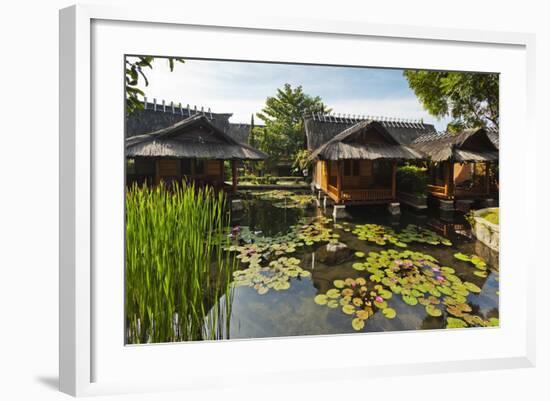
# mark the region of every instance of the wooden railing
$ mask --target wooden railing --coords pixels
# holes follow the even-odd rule
[[[381,189],[367,189],[345,190],[342,191],[342,197],[344,201],[370,201],[385,200],[389,200],[393,198],[391,188],[383,188]]]
[[[434,185],[428,184],[430,185],[427,185],[428,192],[444,195],[446,195],[446,186]]]
[[[338,193],[338,189],[335,187],[329,184],[328,183],[327,188],[329,197],[335,201],[335,202],[339,202]]]

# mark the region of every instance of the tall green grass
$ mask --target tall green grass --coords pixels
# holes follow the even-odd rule
[[[154,188],[133,186],[126,193],[126,259],[125,282],[126,334],[128,343],[151,343],[178,341],[222,339],[228,337],[232,296],[230,282],[235,259],[222,249],[229,241],[226,234],[230,223],[225,196],[222,192],[216,193],[209,187],[200,188],[185,184],[168,189],[163,184]]]

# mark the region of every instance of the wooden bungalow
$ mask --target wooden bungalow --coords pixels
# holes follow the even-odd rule
[[[314,164],[313,171],[313,185],[330,197],[335,204],[390,204],[397,200],[396,175],[397,164],[401,161],[422,159],[424,155],[404,144],[428,132],[435,131],[432,126],[414,122],[392,120],[378,121],[370,118],[362,119],[341,118],[332,116],[311,116],[305,123],[308,148],[311,152],[310,159]]]
[[[225,182],[224,169],[224,161],[230,161],[232,172],[232,190],[235,191],[237,186],[237,162],[244,160],[261,160],[268,158],[266,154],[234,139],[212,122],[203,114],[196,114],[165,128],[146,134],[131,136],[126,139],[126,156],[128,163],[128,184],[135,182],[140,183],[157,184],[163,181],[168,184],[175,181],[192,180],[198,185],[210,185],[216,188],[222,188]]]
[[[498,179],[495,175],[494,165],[498,163],[499,154],[498,149],[498,130],[491,128],[479,128],[477,129],[470,129],[454,134],[447,133],[423,136],[416,139],[412,147],[428,156],[430,160],[428,173],[429,177],[428,193],[435,197],[444,200],[477,200],[498,197]]]

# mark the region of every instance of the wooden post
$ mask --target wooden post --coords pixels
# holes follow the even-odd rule
[[[448,198],[453,198],[454,196],[454,161],[450,161],[448,162],[447,174],[446,185],[447,191],[446,189],[446,194]]]
[[[236,160],[231,160],[232,178],[232,191],[234,194],[237,190],[237,167]]]
[[[154,161],[155,171],[155,184],[158,185],[160,184],[160,172],[159,159],[155,159]]]
[[[341,200],[342,194],[342,185],[343,181],[342,176],[342,163],[339,161],[336,162],[337,168],[337,202],[338,204]]]
[[[392,167],[392,199],[396,200],[396,181],[397,167],[397,163],[398,162],[394,161]]]
[[[220,163],[220,177],[219,175],[220,183],[220,189],[223,189],[224,185],[224,172],[225,174],[224,167],[224,161],[223,159],[219,161]]]
[[[490,194],[490,177],[489,170],[490,164],[489,162],[485,162],[485,177],[486,193],[487,195]]]

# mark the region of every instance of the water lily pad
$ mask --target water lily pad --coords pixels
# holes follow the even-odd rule
[[[333,282],[334,286],[338,289],[340,289],[344,288],[345,284],[346,283],[342,280],[334,280]]]
[[[446,328],[463,328],[467,327],[467,324],[463,320],[451,317],[448,317],[447,319],[447,323]]]
[[[278,291],[283,290],[290,288],[290,283],[287,281],[279,281],[274,284],[273,288]]]
[[[493,317],[488,320],[490,326],[491,326],[495,327],[500,325],[499,323],[499,319],[494,317]]]
[[[361,258],[365,257],[365,253],[360,251],[356,251],[358,252],[355,252],[355,256]]]
[[[354,286],[356,283],[354,279],[350,278],[347,278],[344,280],[346,285],[352,287],[350,286]]]
[[[462,253],[455,253],[454,256],[457,259],[463,261],[468,262],[472,259],[467,255]]]
[[[405,303],[412,306],[417,305],[418,301],[416,297],[408,295],[402,295],[402,298]]]
[[[422,297],[417,299],[420,304],[424,306],[431,305],[431,303],[429,299],[427,298]]]
[[[373,302],[375,306],[379,309],[383,309],[387,308],[387,302],[385,301],[376,301],[376,300]]]
[[[381,282],[381,280],[382,280],[380,276],[375,274],[371,274],[373,275],[370,275],[369,279],[371,280],[369,281],[376,282]]]
[[[387,307],[382,310],[383,315],[387,318],[390,319],[391,319],[395,318],[396,314],[397,314],[394,308]]]
[[[469,282],[464,282],[464,285],[468,290],[469,291],[473,293],[479,293],[481,292],[481,288],[478,287],[478,286],[473,283]]]
[[[431,304],[425,307],[425,309],[428,315],[435,317],[438,317],[442,315],[442,313],[441,309],[440,309],[435,306]]]
[[[352,268],[359,271],[362,271],[366,269],[366,267],[364,263],[361,263],[357,262],[352,264]]]
[[[314,300],[316,304],[321,305],[326,305],[328,301],[328,297],[324,294],[320,294],[316,296],[315,296]]]
[[[327,307],[332,308],[336,308],[340,305],[338,301],[333,299],[332,299],[327,302]]]
[[[352,302],[355,306],[359,307],[363,305],[363,300],[360,298],[357,297],[352,299]]]
[[[327,291],[326,295],[330,298],[336,298],[340,297],[340,290],[336,289],[331,289]]]
[[[472,273],[477,276],[482,278],[486,278],[488,275],[489,274],[485,271],[476,271]]]
[[[350,315],[354,314],[355,310],[355,307],[352,305],[347,304],[342,307],[342,311],[346,314]]]
[[[352,327],[357,331],[361,330],[364,328],[365,324],[364,320],[360,318],[354,318],[352,321]]]
[[[266,287],[263,286],[261,287],[257,290],[258,294],[263,295],[265,294],[270,290]]]

